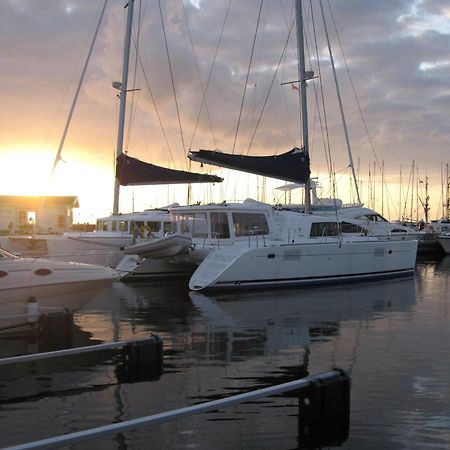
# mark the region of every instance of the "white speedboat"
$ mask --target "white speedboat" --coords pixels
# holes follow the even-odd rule
[[[0,249],[0,330],[16,329],[36,322],[40,314],[50,312],[67,310],[71,312],[81,308],[103,289],[117,279],[117,273],[111,269],[95,265],[58,261],[36,258],[22,258]]]

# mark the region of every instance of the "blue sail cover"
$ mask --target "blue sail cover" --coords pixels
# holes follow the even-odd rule
[[[209,164],[241,171],[274,178],[297,183],[304,183],[309,179],[310,171],[309,156],[304,150],[297,148],[293,148],[292,150],[283,154],[271,156],[248,156],[228,154],[217,151],[206,150],[190,151],[188,157],[193,161]]]
[[[222,182],[224,179],[213,175],[193,173],[184,171],[164,168],[132,158],[125,154],[122,154],[117,157],[116,166],[116,177],[122,186],[146,185],[167,184],[211,183]]]

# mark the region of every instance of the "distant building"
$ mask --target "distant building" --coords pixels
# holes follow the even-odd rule
[[[4,235],[11,234],[23,234],[42,233],[46,234],[61,233],[71,229],[73,220],[73,208],[79,208],[78,196],[50,196],[46,197],[34,196],[18,196],[0,195],[0,234]]]

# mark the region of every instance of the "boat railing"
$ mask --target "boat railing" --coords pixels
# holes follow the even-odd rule
[[[262,234],[258,232],[261,230],[251,230],[249,234],[248,235],[248,243],[249,249],[252,245],[252,236],[254,238],[253,242],[257,243],[256,244],[256,248],[259,248],[260,244],[260,239],[262,239],[262,246],[266,248],[266,238],[265,234]]]

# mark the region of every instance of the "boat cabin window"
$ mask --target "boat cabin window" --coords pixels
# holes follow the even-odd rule
[[[391,230],[390,229],[390,233],[407,233],[407,230],[405,229],[401,229],[395,228]]]
[[[207,217],[206,213],[195,213],[194,216],[194,222],[193,237],[208,237],[208,226]]]
[[[337,223],[335,222],[319,222],[317,223],[312,223],[310,232],[310,236],[312,237],[333,236],[337,236],[338,234],[338,230]]]
[[[119,224],[119,231],[125,232],[128,231],[128,222],[126,221],[120,221]]]
[[[151,222],[147,222],[147,228],[149,232],[159,232],[161,229],[161,222],[157,221],[153,221]]]
[[[188,234],[194,237],[208,237],[208,231],[207,218],[206,213],[202,212],[190,213],[181,213],[177,214],[176,219],[180,224],[180,232],[184,234]]]
[[[115,220],[111,221],[111,231],[117,231],[117,221],[113,221]]]
[[[365,214],[357,217],[357,219],[366,221],[377,222],[387,222],[389,221],[379,214]]]
[[[97,224],[96,229],[98,231],[107,231],[107,222],[106,222],[102,220],[97,220]]]
[[[225,239],[230,238],[230,232],[228,220],[228,216],[226,212],[211,212],[210,216],[211,218],[211,237],[214,238]]]
[[[172,233],[174,230],[174,228],[171,222],[164,222],[163,225],[163,232],[164,234],[168,233]]]
[[[233,227],[234,233],[236,237],[243,236],[269,234],[269,229],[266,217],[263,213],[250,213],[232,212]]]
[[[354,233],[361,234],[365,232],[366,230],[363,228],[355,224],[346,222],[342,222],[340,226],[341,226],[341,232],[344,233]]]

